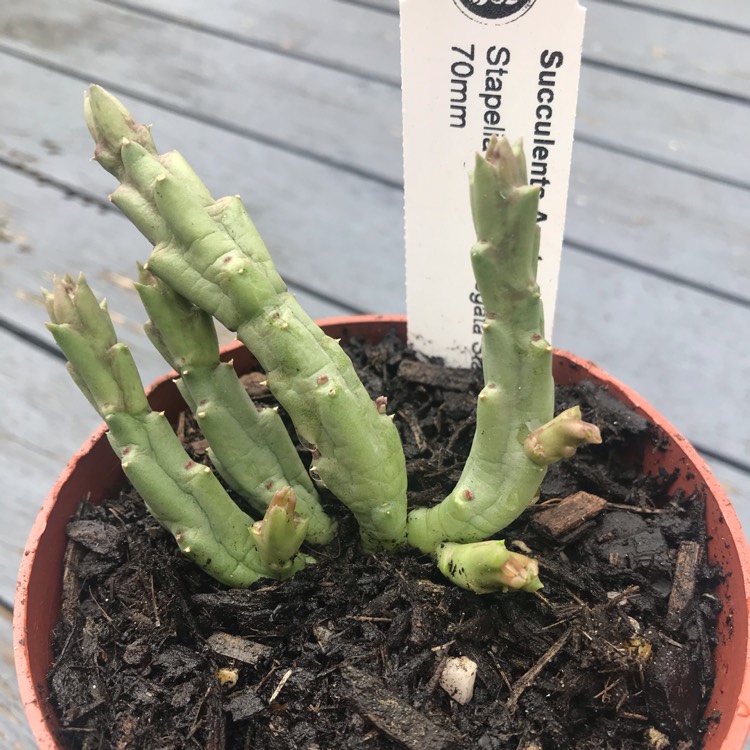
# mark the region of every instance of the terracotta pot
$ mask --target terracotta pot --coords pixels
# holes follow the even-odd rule
[[[613,395],[656,424],[669,440],[669,449],[646,457],[645,468],[655,470],[659,464],[669,470],[680,468],[677,486],[690,493],[697,487],[705,489],[710,559],[728,573],[718,592],[725,606],[720,616],[716,661],[716,684],[706,715],[718,711],[722,718],[712,725],[704,744],[705,750],[741,750],[750,726],[750,672],[748,668],[748,615],[750,603],[750,551],[734,511],[720,485],[690,443],[636,394],[590,363],[563,352],[556,352],[554,367],[556,382],[568,385],[587,378],[607,387]],[[42,750],[64,750],[56,738],[57,720],[47,701],[46,675],[52,663],[51,632],[57,621],[62,588],[61,569],[66,542],[65,526],[83,496],[89,495],[93,501],[99,501],[123,482],[119,464],[107,442],[102,425],[71,460],[47,498],[35,522],[26,547],[18,581],[14,613],[14,649],[21,696],[34,736]],[[332,337],[363,336],[374,342],[394,326],[405,336],[406,324],[403,316],[366,316],[330,319],[320,322]],[[174,418],[182,404],[170,374],[153,383],[149,392],[152,407]],[[226,352],[240,371],[247,371],[254,360],[244,348],[235,345]]]

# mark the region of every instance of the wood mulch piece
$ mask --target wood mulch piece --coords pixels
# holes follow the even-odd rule
[[[590,493],[580,491],[558,502],[550,501],[540,506],[540,510],[533,516],[532,523],[535,529],[555,540],[561,541],[565,540],[572,541],[572,535],[580,535],[587,527],[587,522],[597,517],[608,505],[606,500]]]
[[[668,741],[672,750],[698,749],[705,724],[701,717],[713,680],[711,653],[718,602],[711,594],[719,574],[706,564],[702,497],[669,492],[674,476],[641,477],[632,468],[640,451],[658,449],[646,421],[624,409],[605,392],[586,384],[572,392],[558,390],[558,410],[582,402],[585,417],[601,426],[605,442],[550,470],[539,503],[501,534],[508,544],[538,558],[545,588],[536,594],[476,596],[446,583],[430,560],[407,550],[391,556],[359,554],[356,527],[334,501],[330,511],[340,516],[341,534],[327,549],[309,549],[318,561],[284,584],[264,580],[246,591],[223,589],[180,556],[172,540],[148,517],[139,498],[128,490],[97,508],[84,504],[71,524],[63,617],[55,636],[56,659],[49,680],[67,744],[84,750],[189,748],[219,750],[439,749],[520,750],[641,750]],[[393,336],[379,347],[353,345],[352,356],[358,366],[368,365],[365,382],[373,397],[386,392],[406,446],[412,504],[434,503],[448,493],[460,472],[471,442],[477,377],[467,372],[450,373],[405,354]],[[447,658],[464,655],[478,664],[474,699],[464,707],[451,700],[438,683]],[[196,460],[205,460],[205,445],[189,417],[180,429]],[[269,398],[258,376],[248,380],[261,402]]]

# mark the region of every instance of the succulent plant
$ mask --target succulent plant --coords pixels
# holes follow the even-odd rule
[[[368,395],[339,343],[325,335],[301,308],[280,277],[263,242],[238,197],[215,199],[177,151],[159,155],[148,127],[136,123],[124,106],[101,87],[92,86],[85,96],[85,118],[95,143],[95,159],[121,183],[110,198],[155,247],[136,285],[150,318],[145,330],[156,348],[179,375],[178,386],[210,445],[209,458],[218,473],[261,519],[257,521],[234,503],[210,468],[190,460],[164,417],[150,410],[129,349],[118,342],[104,303],[99,304],[84,279],[58,278],[46,298],[54,337],[69,360],[70,374],[109,426],[109,437],[126,473],[156,519],[173,534],[180,548],[208,573],[229,586],[248,586],[260,577],[288,578],[311,560],[299,550],[303,543],[327,544],[337,532],[277,412],[254,406],[231,366],[220,362],[214,319],[236,333],[265,370],[268,387],[292,419],[298,438],[313,452],[313,474],[356,516],[364,552],[395,550],[406,543],[435,557],[440,571],[457,584],[479,593],[511,589],[536,590],[541,586],[535,561],[492,539],[534,502],[548,465],[575,452],[577,446],[601,441],[598,428],[582,421],[579,409],[571,409],[553,418],[552,349],[544,338],[542,305],[536,279],[539,233],[536,223],[539,189],[528,185],[522,147],[494,137],[485,154],[477,156],[469,187],[478,240],[470,255],[486,313],[483,335],[484,386],[478,398],[476,435],[464,470],[453,492],[434,507],[407,512],[405,459],[385,395]]]

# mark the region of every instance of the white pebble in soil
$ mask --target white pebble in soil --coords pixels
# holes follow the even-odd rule
[[[452,657],[447,660],[440,677],[440,686],[459,704],[466,705],[472,700],[477,670],[477,664],[466,656]]]

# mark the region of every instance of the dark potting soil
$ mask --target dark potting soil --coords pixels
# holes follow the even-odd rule
[[[647,422],[590,384],[558,391],[558,411],[581,402],[586,419],[600,425],[605,442],[551,468],[540,501],[502,534],[510,546],[537,557],[545,589],[537,594],[473,595],[446,582],[429,559],[411,552],[363,557],[358,549],[356,527],[334,501],[329,509],[340,517],[340,536],[326,549],[309,549],[318,561],[285,583],[261,581],[248,590],[226,590],[182,558],[170,537],[149,517],[132,489],[96,508],[84,502],[71,524],[62,621],[55,634],[56,660],[50,674],[51,690],[69,747],[96,749],[305,750],[343,748],[433,750],[460,748],[529,750],[698,749],[705,724],[701,717],[713,680],[711,650],[718,603],[712,593],[719,573],[706,565],[703,497],[670,492],[673,476],[640,477],[632,468],[639,453],[660,449]],[[349,349],[373,397],[386,392],[406,447],[410,504],[429,504],[447,495],[457,479],[471,443],[478,377],[466,371],[447,371],[408,354],[393,335],[377,348],[354,342]],[[439,684],[447,658],[468,656],[478,667],[473,701],[459,706]],[[206,461],[205,443],[186,417],[177,430],[196,459]],[[256,376],[246,381],[259,403],[271,400]]]

